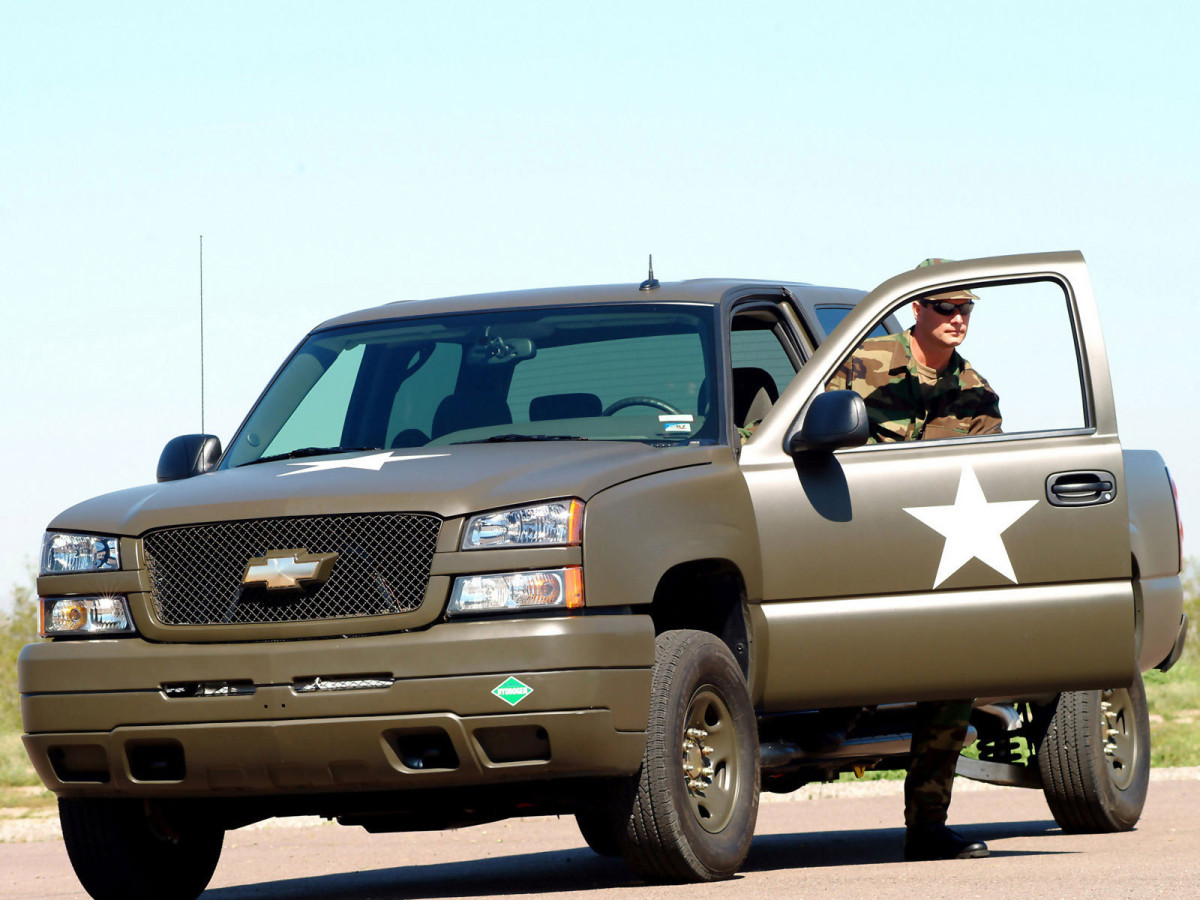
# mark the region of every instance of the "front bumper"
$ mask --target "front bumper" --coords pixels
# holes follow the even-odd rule
[[[620,775],[635,772],[642,758],[654,652],[653,626],[647,616],[605,615],[448,623],[415,633],[292,642],[200,645],[155,644],[135,639],[54,642],[25,647],[18,665],[26,748],[45,786],[63,796],[219,797],[463,786],[576,776]],[[392,678],[391,686],[332,691],[297,691],[318,676],[327,681],[366,676]],[[162,686],[183,683],[237,685],[240,692],[214,696],[169,696]],[[533,689],[513,706],[491,692],[511,676]]]

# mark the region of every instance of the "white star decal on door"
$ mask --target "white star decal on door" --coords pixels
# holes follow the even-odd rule
[[[291,466],[303,467],[282,473],[276,477],[281,477],[321,470],[344,468],[349,468],[380,471],[385,463],[449,456],[449,453],[425,454],[410,456],[394,456],[392,450],[349,458],[287,463]]]
[[[1014,583],[1017,579],[1001,534],[1037,504],[1036,500],[988,502],[972,468],[966,465],[962,470],[954,505],[905,508],[906,512],[946,538],[933,587],[937,587],[972,559],[977,558]]]

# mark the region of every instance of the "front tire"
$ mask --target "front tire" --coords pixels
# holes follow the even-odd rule
[[[152,818],[143,802],[131,800],[105,799],[59,799],[59,811],[65,845],[75,873],[88,894],[96,900],[195,900],[204,890],[212,876],[220,856],[225,832],[220,826],[185,817],[170,821],[160,814]]]
[[[620,827],[608,809],[588,809],[576,811],[575,816],[578,827],[588,847],[600,856],[611,857],[621,856],[619,832]]]
[[[756,719],[741,669],[726,645],[709,633],[677,629],[658,636],[644,761],[630,797],[619,838],[622,854],[636,875],[650,881],[699,882],[729,877],[737,871],[748,853],[757,817],[760,781]]]
[[[1074,833],[1102,833],[1132,830],[1140,817],[1148,790],[1150,766],[1150,736],[1147,703],[1140,673],[1128,688],[1064,693],[1057,698],[1045,737],[1037,753],[1045,798],[1057,823],[1064,831]]]

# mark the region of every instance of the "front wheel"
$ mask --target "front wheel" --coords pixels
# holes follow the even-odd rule
[[[619,856],[621,852],[618,833],[619,825],[607,809],[586,809],[575,812],[575,816],[578,827],[588,847],[599,855],[609,857]]]
[[[59,799],[59,812],[65,845],[75,873],[88,894],[96,900],[194,900],[204,891],[217,865],[223,844],[224,831],[220,826],[181,816],[167,818],[161,810],[148,809],[146,804],[131,799]]]
[[[757,816],[760,786],[756,721],[743,674],[728,647],[711,633],[677,629],[658,636],[644,761],[628,798],[619,839],[622,854],[636,875],[652,881],[694,882],[709,881],[734,875],[748,852]]]
[[[1037,755],[1046,800],[1057,823],[1068,833],[1096,833],[1131,830],[1140,817],[1146,799],[1150,769],[1150,736],[1146,696],[1140,673],[1128,688],[1064,693],[1059,696]]]

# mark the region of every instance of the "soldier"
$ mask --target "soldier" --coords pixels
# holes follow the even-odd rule
[[[866,402],[871,443],[922,440],[995,433],[1002,429],[997,395],[979,373],[956,351],[966,337],[970,315],[979,297],[965,289],[928,296],[913,303],[914,325],[908,332],[869,339],[836,371],[826,390],[849,389],[858,392]],[[957,760],[964,741],[973,701],[968,699],[918,703],[911,747],[912,758],[905,782],[905,859],[918,860],[985,857],[989,854],[985,842],[970,840],[945,826]],[[941,259],[927,259],[918,268],[945,262]]]

